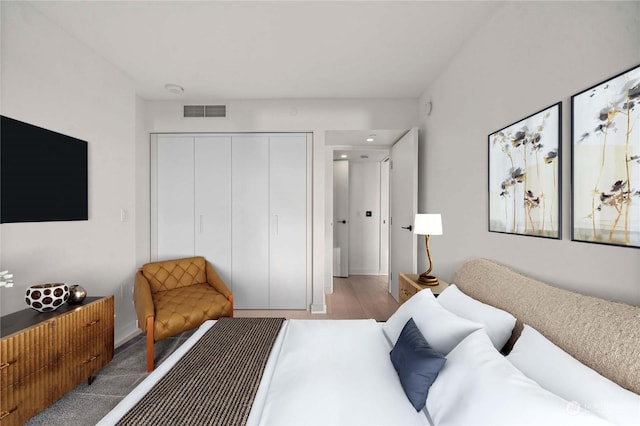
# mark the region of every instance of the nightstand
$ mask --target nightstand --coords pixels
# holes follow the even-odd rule
[[[439,279],[439,284],[436,286],[423,286],[417,283],[419,274],[409,274],[399,273],[399,302],[402,304],[419,291],[424,289],[429,288],[436,297],[450,285],[441,279]]]

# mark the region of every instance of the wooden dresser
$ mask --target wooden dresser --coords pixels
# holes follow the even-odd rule
[[[407,274],[399,273],[399,302],[402,304],[419,291],[429,287],[436,297],[449,286],[449,283],[439,279],[439,284],[436,286],[423,286],[417,283],[419,274]]]
[[[0,426],[20,425],[57,400],[84,380],[89,378],[112,359],[114,347],[114,296],[106,297],[88,297],[79,305],[64,305],[53,312],[40,313],[32,309],[27,309],[1,317],[0,354]]]

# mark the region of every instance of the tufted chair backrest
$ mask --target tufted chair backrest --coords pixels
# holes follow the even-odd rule
[[[143,265],[142,270],[143,275],[149,282],[152,294],[153,293],[207,282],[206,273],[206,260],[202,257],[187,258],[154,262]]]

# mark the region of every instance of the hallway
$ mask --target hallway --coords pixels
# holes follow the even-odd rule
[[[298,310],[234,310],[235,317],[276,317],[280,316],[290,319],[361,319],[372,318],[378,321],[386,321],[395,311],[399,305],[388,292],[387,276],[369,275],[353,275],[347,278],[334,277],[334,290],[333,294],[326,295],[327,314],[312,314],[308,311]]]

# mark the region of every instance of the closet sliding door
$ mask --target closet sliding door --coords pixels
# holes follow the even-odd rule
[[[231,195],[231,136],[196,136],[195,140],[194,159],[194,190],[195,198],[194,202],[195,214],[194,218],[195,228],[194,255],[202,256],[212,263],[217,272],[230,289],[233,287],[232,276],[231,249],[232,245],[230,224],[232,220]],[[188,192],[188,187],[183,189]]]
[[[306,135],[279,135],[269,137],[269,192],[271,227],[270,236],[270,309],[306,309],[306,287],[307,255],[306,251],[307,237],[306,229],[307,213],[307,179],[306,164],[307,158]]]
[[[154,221],[152,216],[152,225],[155,230],[156,240],[151,249],[156,248],[156,253],[151,255],[153,260],[162,260],[193,256],[194,252],[194,175],[193,171],[194,151],[194,140],[193,136],[168,135],[158,135],[156,144],[152,146],[152,153],[156,158],[157,180],[155,195],[156,213]]]
[[[233,236],[232,251],[232,266],[234,305],[237,309],[269,309],[269,143],[267,136],[255,135],[233,135],[231,163],[232,171],[232,208],[231,231]]]

